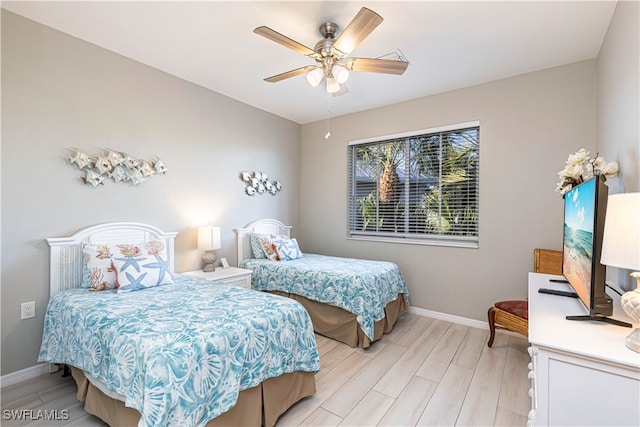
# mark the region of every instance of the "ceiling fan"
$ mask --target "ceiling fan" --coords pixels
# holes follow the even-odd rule
[[[348,55],[384,20],[381,16],[364,6],[356,15],[339,36],[335,38],[339,30],[338,25],[332,22],[323,23],[318,30],[323,37],[312,49],[265,26],[256,27],[253,32],[315,60],[317,64],[302,67],[263,79],[268,82],[276,82],[306,73],[307,80],[314,87],[319,85],[322,80],[326,79],[327,92],[337,95],[347,92],[345,83],[349,75],[349,71],[358,71],[402,75],[409,65],[407,61],[397,60],[350,57]]]

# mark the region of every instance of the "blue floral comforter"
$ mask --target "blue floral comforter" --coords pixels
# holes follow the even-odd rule
[[[113,290],[97,292],[81,288],[59,292],[52,297],[47,307],[42,344],[39,356],[39,362],[65,363],[82,369],[103,382],[110,389],[126,397],[125,404],[138,410],[142,415],[139,425],[202,425],[233,407],[240,391],[257,385],[264,380],[298,370],[312,372],[320,371],[320,363],[311,321],[305,309],[298,303],[289,299],[229,286],[214,284],[186,276],[175,275],[174,283],[129,293],[117,293]]]
[[[342,308],[356,315],[358,323],[365,334],[373,340],[375,322],[384,318],[385,314],[384,309],[388,303],[398,298],[398,294],[403,294],[408,305],[408,291],[400,270],[396,264],[388,262],[336,257],[306,253],[300,258],[288,261],[274,261],[262,259],[249,259],[242,261],[241,267],[253,270],[252,287],[257,290],[266,291],[283,291],[299,295],[309,299],[325,303]]]

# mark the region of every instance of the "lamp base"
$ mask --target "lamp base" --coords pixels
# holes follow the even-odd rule
[[[624,293],[621,297],[621,305],[624,311],[636,322],[640,321],[640,272],[634,272],[630,275],[637,280],[637,289]],[[633,351],[640,353],[640,328],[636,328],[626,339],[626,346]]]
[[[203,256],[202,255],[202,260],[204,265],[203,268],[203,272],[211,272],[215,271],[215,267],[214,264],[217,258],[213,251],[214,250],[206,250]]]
[[[636,328],[626,339],[626,347],[638,353],[640,353],[640,328]]]

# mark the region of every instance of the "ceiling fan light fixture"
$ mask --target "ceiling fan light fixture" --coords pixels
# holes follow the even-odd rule
[[[348,79],[349,75],[349,72],[344,66],[337,64],[332,67],[332,74],[338,83],[341,84],[345,83]]]
[[[333,77],[328,77],[327,79],[326,88],[328,93],[332,94],[338,92],[340,89],[340,85],[337,80]]]
[[[315,68],[306,74],[307,81],[308,81],[311,86],[316,87],[319,85],[322,80],[324,76],[324,71],[320,68]]]

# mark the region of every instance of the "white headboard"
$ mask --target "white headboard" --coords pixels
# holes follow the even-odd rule
[[[253,258],[253,256],[250,241],[250,233],[253,232],[261,234],[266,234],[285,235],[289,238],[292,226],[287,226],[275,219],[262,219],[251,222],[243,228],[238,228],[235,230],[237,234],[237,261],[239,266],[243,260]]]
[[[165,242],[168,257],[170,272],[174,274],[174,242],[177,232],[164,232],[153,226],[141,223],[127,222],[112,222],[93,226],[83,229],[68,237],[48,238],[46,240],[50,247],[50,297],[58,291],[81,287],[83,270],[83,261],[82,244],[103,244],[140,243],[152,240],[161,240]]]

